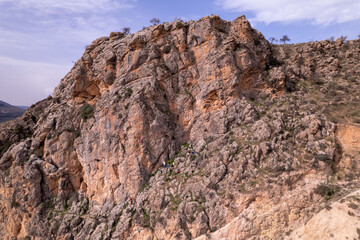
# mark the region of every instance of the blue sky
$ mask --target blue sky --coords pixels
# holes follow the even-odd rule
[[[149,20],[155,16],[164,22],[172,21],[176,18],[181,18],[186,21],[195,20],[207,15],[216,14],[222,18],[230,21],[245,13],[252,26],[262,32],[266,38],[273,37],[279,39],[283,34],[287,34],[293,43],[321,40],[331,37],[348,36],[348,39],[355,39],[360,33],[360,0],[207,0],[184,0],[180,1],[166,0],[38,0],[0,0],[0,99],[14,105],[30,105],[48,96],[54,88],[71,68],[74,62],[82,56],[85,47],[95,39],[102,36],[108,36],[111,31],[119,31],[124,27],[130,27],[132,32],[139,30],[144,26],[150,25]]]

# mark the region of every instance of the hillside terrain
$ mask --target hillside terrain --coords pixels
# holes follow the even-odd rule
[[[14,106],[2,101],[0,101],[0,123],[3,122],[13,119],[20,116],[24,113],[26,109],[21,108]]]
[[[241,16],[230,23],[212,14],[197,21],[182,22],[182,20],[151,26],[134,34],[114,32],[91,43],[77,62],[56,88],[52,96],[30,107],[22,117],[0,125],[0,239],[7,239],[235,239],[360,239],[360,184],[359,180],[360,158],[360,40],[343,41],[339,39],[288,45],[272,45]]]

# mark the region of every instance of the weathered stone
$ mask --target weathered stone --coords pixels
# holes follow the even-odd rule
[[[229,23],[214,15],[186,23],[180,20],[149,27],[135,34],[112,33],[107,37],[97,39],[86,48],[83,56],[55,89],[54,96],[34,105],[20,118],[0,125],[0,195],[0,239],[154,239],[282,239],[310,219],[323,203],[320,193],[326,198],[333,197],[336,188],[325,186],[330,179],[336,184],[351,184],[349,178],[359,178],[353,170],[358,168],[358,129],[355,123],[358,114],[345,104],[343,113],[333,103],[344,104],[345,99],[330,99],[335,96],[349,96],[355,108],[360,100],[355,93],[358,89],[358,69],[359,57],[358,41],[337,43],[329,41],[291,45],[272,45],[242,16]],[[352,125],[336,125],[329,120],[336,117],[353,121]],[[352,187],[357,188],[356,181],[351,181]],[[327,102],[318,102],[324,95]]]

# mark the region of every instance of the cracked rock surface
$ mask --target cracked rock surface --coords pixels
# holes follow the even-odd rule
[[[275,239],[310,239],[312,235],[322,239],[341,235],[334,219],[330,229],[316,219],[328,216],[326,210],[329,206],[342,207],[342,217],[347,209],[339,205],[344,196],[351,200],[351,213],[356,216],[357,200],[350,194],[359,188],[360,124],[360,76],[360,41],[325,41],[291,45],[272,45],[241,16],[230,23],[212,15],[196,21],[184,22],[180,20],[149,27],[134,34],[112,33],[91,43],[69,73],[63,78],[52,96],[34,105],[20,118],[0,124],[0,239],[7,239]],[[349,226],[349,237],[357,236],[360,224],[351,214],[339,220],[352,222]],[[306,226],[306,222],[317,222],[316,228]]]

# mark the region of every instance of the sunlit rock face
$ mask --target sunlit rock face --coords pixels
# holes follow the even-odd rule
[[[111,33],[109,37],[102,37],[87,46],[83,55],[56,88],[52,97],[34,105],[20,118],[0,126],[1,159],[0,200],[0,235],[2,239],[280,239],[291,236],[307,236],[301,226],[323,208],[326,201],[332,201],[342,194],[338,186],[349,183],[345,173],[357,178],[351,167],[358,167],[359,128],[356,124],[357,114],[349,107],[350,114],[335,107],[331,101],[344,101],[343,97],[352,96],[351,106],[358,106],[360,99],[356,97],[360,80],[356,77],[359,60],[359,42],[327,41],[294,45],[272,45],[242,16],[229,23],[216,16],[207,16],[195,22],[178,21],[151,26],[134,34]],[[342,187],[348,191],[356,189],[356,184],[348,188]],[[338,88],[330,92],[335,81]]]

